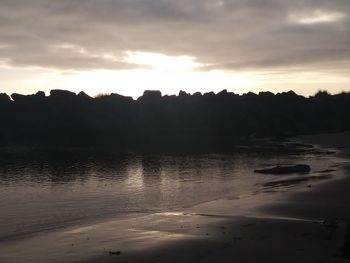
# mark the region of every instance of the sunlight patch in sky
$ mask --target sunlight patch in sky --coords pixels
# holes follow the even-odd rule
[[[197,67],[201,66],[201,64],[196,62],[194,57],[188,56],[170,56],[163,54],[159,53],[143,52],[137,52],[127,51],[124,60],[125,62],[145,66],[149,66],[158,70],[180,71],[187,70],[195,69]]]
[[[300,24],[314,24],[331,23],[338,22],[344,19],[347,16],[344,14],[339,12],[335,12],[322,10],[313,10],[313,11],[305,13],[299,14],[293,14],[290,18],[291,22],[296,22]]]
[[[70,44],[59,44],[55,45],[52,45],[51,48],[56,51],[60,51],[69,52],[75,53],[83,55],[87,55],[88,53],[88,52],[85,48],[78,46]]]

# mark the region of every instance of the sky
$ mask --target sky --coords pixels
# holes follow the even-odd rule
[[[161,90],[163,94],[177,94],[181,89],[190,93],[226,90],[240,94],[248,92],[270,91],[274,93],[291,90],[306,96],[313,95],[319,90],[326,90],[332,94],[350,90],[350,0],[172,0],[0,0],[0,92],[30,94],[41,90],[48,94],[51,89],[66,89],[76,92],[83,91],[92,96],[109,93],[117,93],[138,98],[146,89]]]

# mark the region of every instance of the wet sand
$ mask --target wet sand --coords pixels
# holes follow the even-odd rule
[[[141,214],[132,218],[104,222],[91,225],[61,229],[44,233],[39,233],[30,237],[0,244],[0,262],[294,262],[348,262],[342,255],[347,223],[350,218],[350,171],[347,159],[340,159],[328,171],[312,175],[329,175],[333,179],[325,181],[312,178],[298,182],[299,186],[290,191],[281,191],[276,187],[248,196],[242,196],[238,199],[221,199],[173,212],[153,214]],[[347,144],[350,140],[350,135],[342,135],[345,144],[332,145],[332,137],[339,139],[339,135],[327,135],[319,142],[316,137],[302,139],[303,141],[334,148]],[[347,151],[343,151],[342,157],[350,157]],[[322,140],[329,143],[322,145]]]

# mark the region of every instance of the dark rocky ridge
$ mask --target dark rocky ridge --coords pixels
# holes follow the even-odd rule
[[[260,137],[276,137],[281,138],[303,134],[338,132],[350,130],[350,93],[331,95],[325,92],[320,92],[314,96],[308,98],[298,95],[291,91],[274,95],[268,91],[257,94],[249,93],[240,96],[225,90],[215,95],[213,92],[202,94],[198,92],[192,95],[182,91],[178,96],[162,96],[161,91],[145,91],[144,95],[135,100],[130,97],[114,94],[93,98],[82,92],[77,95],[73,92],[61,90],[52,90],[49,97],[42,92],[26,96],[12,93],[11,98],[5,94],[0,94],[0,145],[24,144],[55,145],[110,145],[122,147],[144,147],[153,149],[159,147],[191,147],[196,148],[216,147],[220,148],[230,146],[239,140]]]

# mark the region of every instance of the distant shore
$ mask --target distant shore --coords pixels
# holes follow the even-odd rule
[[[36,262],[70,262],[268,262],[325,262],[345,262],[342,249],[350,215],[350,190],[349,150],[350,133],[300,137],[300,142],[316,144],[328,148],[341,150],[339,157],[331,155],[333,164],[328,173],[334,178],[324,183],[305,182],[294,191],[288,192],[261,193],[237,199],[220,199],[175,211],[144,215],[132,218],[108,221],[86,226],[74,227],[36,235],[30,238],[0,245],[2,251],[1,262],[9,262],[6,257],[17,256],[17,262],[31,262],[34,256]]]

